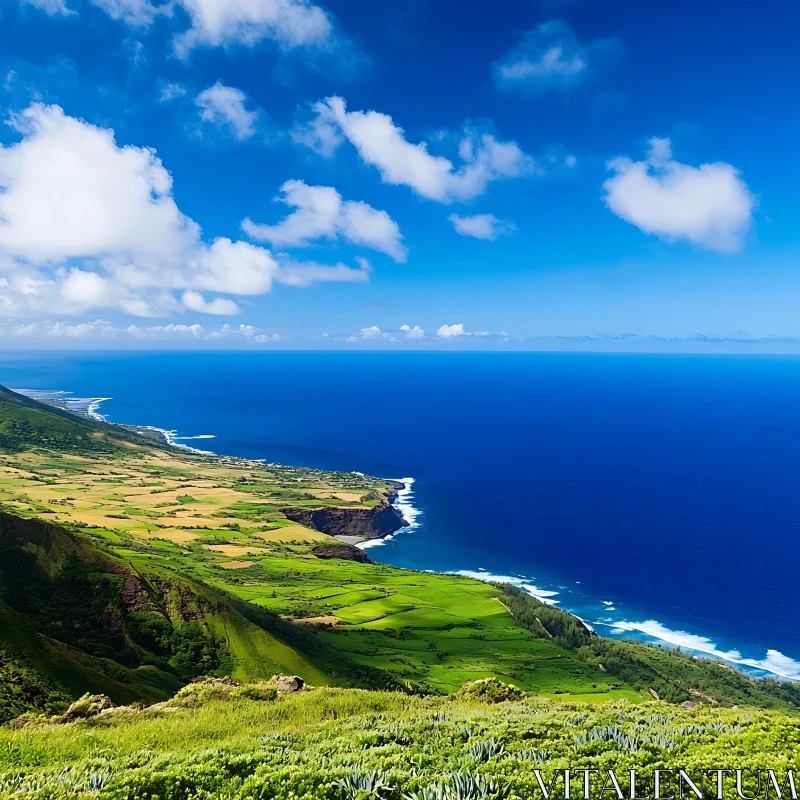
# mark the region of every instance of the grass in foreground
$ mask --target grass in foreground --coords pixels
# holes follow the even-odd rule
[[[747,790],[757,767],[781,771],[800,766],[800,720],[775,712],[697,708],[689,711],[662,703],[588,705],[555,702],[539,697],[519,697],[493,704],[506,694],[493,681],[488,692],[478,683],[459,696],[419,698],[396,693],[355,690],[315,689],[265,700],[219,699],[198,692],[194,707],[117,711],[113,716],[70,723],[0,731],[0,795],[7,795],[27,785],[35,797],[99,795],[110,798],[177,800],[181,798],[265,798],[301,800],[472,798],[541,798],[532,770],[541,768],[546,781],[559,769],[640,770],[640,797],[652,792],[652,769],[678,766],[692,773],[724,765],[747,770]],[[458,772],[475,793],[436,794],[431,787],[458,784]]]

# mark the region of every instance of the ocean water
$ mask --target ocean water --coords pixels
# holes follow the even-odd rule
[[[514,353],[25,353],[0,353],[0,383],[15,388],[68,391],[78,398],[107,398],[97,408],[111,421],[155,426],[175,432],[178,442],[225,454],[414,480],[401,502],[413,526],[369,548],[370,558],[405,567],[505,577],[545,600],[579,615],[600,633],[676,645],[724,658],[751,672],[800,679],[800,357]]]

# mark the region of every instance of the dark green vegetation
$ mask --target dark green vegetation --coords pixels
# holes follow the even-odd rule
[[[120,800],[217,800],[221,798],[269,798],[276,800],[419,800],[493,798],[528,800],[541,797],[533,771],[540,768],[547,784],[556,769],[614,770],[626,791],[628,769],[638,769],[638,797],[652,794],[654,768],[684,768],[697,780],[699,770],[731,766],[745,770],[744,791],[755,796],[755,768],[772,769],[782,778],[788,768],[797,768],[800,751],[800,719],[777,712],[698,707],[690,711],[654,701],[633,706],[623,702],[592,706],[516,696],[498,703],[508,692],[495,683],[487,689],[479,685],[455,696],[422,698],[399,693],[325,688],[278,696],[259,688],[250,700],[238,689],[190,687],[173,701],[147,710],[111,709],[95,717],[65,725],[33,723],[18,729],[0,729],[0,794],[37,789],[36,797],[88,797],[95,793]],[[727,780],[725,798],[735,798],[735,780]],[[602,783],[592,776],[592,797],[598,797]],[[582,775],[576,775],[573,797],[579,796]]]
[[[118,452],[125,443],[151,444],[156,440],[151,435],[120,426],[111,427],[88,417],[81,417],[52,405],[40,402],[16,393],[0,385],[0,450],[12,453],[32,448],[44,448],[62,452],[79,453]]]
[[[622,641],[593,635],[577,618],[559,609],[545,605],[516,587],[497,585],[503,592],[503,602],[522,626],[534,632],[544,630],[551,636],[553,641],[574,653],[583,662],[601,669],[641,692],[654,694],[657,698],[672,703],[695,701],[725,705],[755,706],[761,708],[800,709],[800,684],[773,680],[752,680],[735,668],[704,658],[699,658],[680,651],[629,641]]]

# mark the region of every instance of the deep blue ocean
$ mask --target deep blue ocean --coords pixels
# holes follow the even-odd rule
[[[32,353],[0,354],[0,382],[12,388],[66,390],[79,397],[105,397],[99,409],[110,421],[157,426],[185,436],[214,436],[182,442],[220,453],[413,480],[414,526],[369,549],[370,558],[405,567],[506,576],[539,596],[581,616],[600,633],[667,642],[725,656],[746,668],[800,679],[800,357],[514,353]]]

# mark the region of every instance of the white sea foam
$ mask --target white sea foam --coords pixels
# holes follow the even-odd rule
[[[589,631],[594,632],[594,627],[584,619],[576,614],[573,614],[576,618],[580,620],[583,624]]]
[[[498,575],[484,571],[460,570],[451,574],[457,574],[477,579],[485,582],[506,583],[522,588],[526,592],[542,602],[549,605],[555,605],[560,601],[553,599],[559,592],[545,590],[538,587],[531,583],[529,579],[505,575]]]
[[[614,605],[613,601],[604,600],[600,602],[604,603],[603,604],[610,607]]]
[[[96,397],[88,398],[72,397],[71,392],[56,390],[44,390],[14,389],[17,393],[35,400],[48,401],[65,410],[83,414],[104,422],[106,417],[98,412],[101,403],[113,399],[106,397]]]
[[[410,532],[419,526],[419,519],[421,515],[421,511],[413,505],[414,494],[413,490],[414,478],[406,477],[398,480],[404,484],[404,488],[399,490],[394,501],[394,506],[402,515],[408,524],[394,533],[378,539],[373,539],[362,542],[357,545],[360,549],[367,549],[381,546],[394,538],[397,534]]]
[[[776,650],[768,649],[764,658],[760,659],[743,657],[739,650],[723,650],[709,638],[703,636],[669,628],[655,620],[647,620],[643,622],[616,621],[608,624],[612,629],[611,633],[640,632],[649,637],[686,649],[706,654],[736,664],[767,672],[789,680],[800,681],[800,662],[787,656]]]
[[[176,440],[191,440],[212,439],[216,438],[216,435],[210,434],[201,434],[203,435],[187,436],[174,436],[173,438]]]
[[[174,430],[169,430],[153,426],[135,426],[142,429],[156,432],[162,435],[169,445],[192,452],[196,454],[207,455],[216,455],[211,451],[203,450],[181,443],[180,439],[209,438],[216,438],[212,435],[205,435],[194,437],[182,437],[178,436],[178,432]]]

